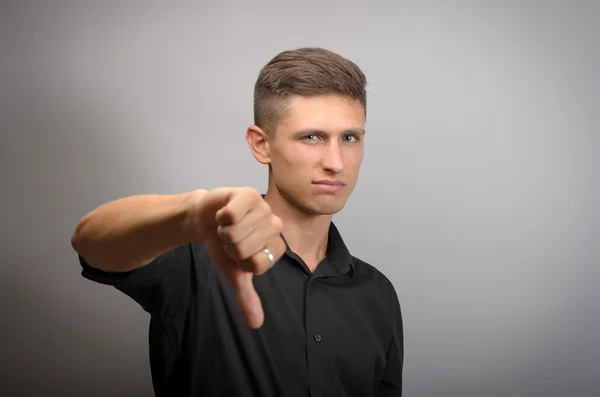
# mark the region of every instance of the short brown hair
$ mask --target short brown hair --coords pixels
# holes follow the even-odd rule
[[[271,134],[277,124],[285,115],[286,108],[283,102],[288,98],[295,95],[304,96],[331,94],[338,94],[360,102],[366,114],[366,77],[359,67],[351,61],[331,51],[321,48],[311,48],[307,47],[281,52],[266,64],[260,72],[254,88],[254,124]]]

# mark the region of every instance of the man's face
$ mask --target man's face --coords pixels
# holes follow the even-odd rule
[[[341,210],[346,203],[356,184],[363,158],[365,118],[364,110],[360,102],[336,95],[323,95],[308,97],[295,96],[287,101],[289,111],[286,118],[279,122],[271,140],[270,148],[273,183],[282,196],[294,205],[311,215],[331,215]]]

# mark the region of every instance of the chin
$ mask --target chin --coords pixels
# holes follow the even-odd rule
[[[344,207],[347,201],[347,197],[343,199],[331,197],[333,198],[330,200],[326,200],[320,199],[316,200],[309,206],[310,210],[316,214],[323,215],[333,215],[341,211]]]
[[[316,194],[308,193],[305,191],[278,189],[283,198],[291,204],[302,210],[306,213],[312,215],[333,215],[341,211],[345,206],[348,199],[348,195],[343,193],[333,194]]]

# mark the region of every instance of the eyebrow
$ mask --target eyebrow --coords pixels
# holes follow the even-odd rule
[[[328,135],[328,132],[318,129],[304,129],[306,130],[301,130],[294,133],[295,136],[306,135],[318,134],[321,135]],[[361,128],[350,128],[340,131],[344,135],[357,135],[362,136],[366,133],[365,129]]]

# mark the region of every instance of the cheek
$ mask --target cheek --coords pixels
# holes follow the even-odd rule
[[[307,161],[300,150],[289,150],[285,152],[278,152],[272,159],[273,167],[275,172],[282,181],[288,181],[291,179],[296,179],[305,172]]]
[[[318,148],[305,145],[296,145],[284,153],[281,153],[281,161],[288,167],[292,168],[292,171],[300,172],[309,169],[320,162],[319,161],[321,154]]]
[[[354,171],[358,171],[362,163],[363,159],[363,150],[357,150],[359,149],[349,152],[346,158],[346,164],[348,168]]]

